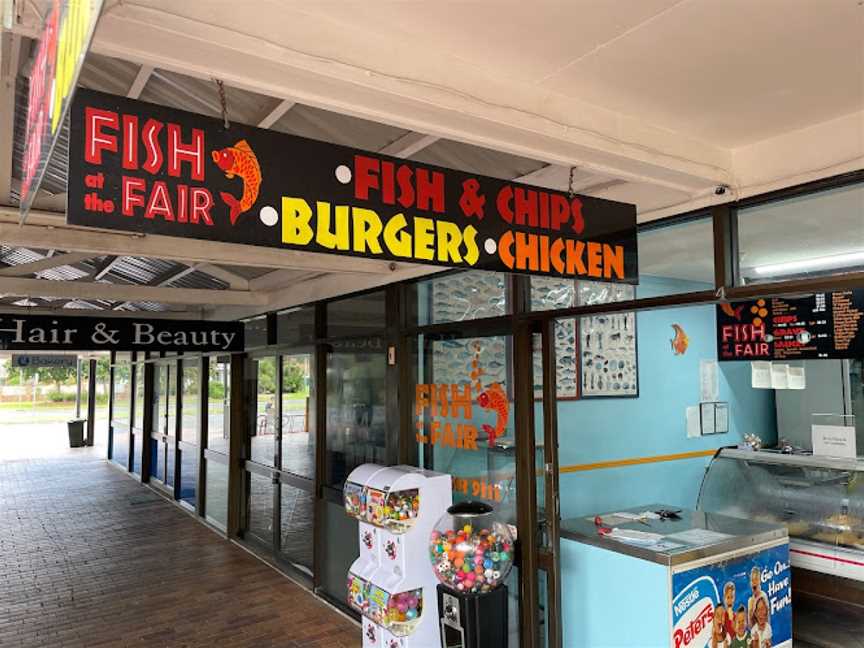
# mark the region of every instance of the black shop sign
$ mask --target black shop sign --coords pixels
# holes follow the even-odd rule
[[[185,352],[242,352],[244,348],[244,330],[240,322],[227,322],[84,317],[72,317],[22,314],[0,314],[0,349],[15,351],[50,350],[81,351],[156,351]]]
[[[225,128],[221,120],[97,92],[81,90],[75,96],[71,113],[68,222],[74,225],[394,261],[631,283],[638,282],[636,214],[634,205],[561,192],[400,159],[239,124]]]
[[[834,359],[857,358],[864,355],[864,289],[828,293],[821,293],[795,298],[776,297],[719,305],[717,309],[718,359],[723,360],[785,360],[830,358]]]

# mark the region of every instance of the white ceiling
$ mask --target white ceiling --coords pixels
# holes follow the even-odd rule
[[[641,222],[864,167],[864,0],[475,0],[471,1],[249,0],[108,0],[81,78],[81,85],[125,96],[143,74],[140,99],[210,115],[220,114],[214,78],[224,79],[231,120],[356,147],[562,190],[572,174],[576,192],[636,204]],[[864,247],[864,196],[855,195],[829,209],[795,205],[788,211],[742,216],[742,267],[746,273],[751,266]],[[272,273],[226,266],[216,275],[270,293],[274,309],[386,283],[397,278],[385,274],[283,270]],[[710,282],[713,277],[710,222],[702,221],[640,235],[641,273]],[[718,183],[733,187],[724,197],[713,195]],[[19,28],[20,35],[35,34],[33,11],[30,25]],[[412,136],[428,139],[418,150],[410,145]],[[48,0],[30,0],[28,10]],[[64,191],[60,177],[53,192]]]
[[[205,12],[201,1],[145,0],[135,3],[235,31],[332,61],[347,62],[384,73],[422,78],[434,65],[451,64],[453,87],[457,87],[466,68],[501,83],[533,85],[539,101],[552,92],[604,108],[725,148],[733,148],[857,111],[864,107],[864,8],[858,0],[578,0],[435,2],[328,0],[311,3],[257,0],[255,11],[239,11],[234,0],[207,0]]]

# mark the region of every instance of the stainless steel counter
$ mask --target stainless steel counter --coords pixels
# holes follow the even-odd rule
[[[561,520],[561,538],[585,543],[630,556],[668,566],[682,564],[775,540],[788,538],[786,526],[696,511],[656,503],[643,506],[600,514],[601,518],[606,518],[617,512],[639,513],[664,509],[680,511],[681,520],[647,520],[647,525],[636,521],[629,521],[614,525],[619,528],[655,533],[668,536],[695,530],[709,531],[726,536],[707,539],[703,542],[689,542],[676,538],[669,538],[680,547],[659,548],[626,543],[600,534],[592,516]]]

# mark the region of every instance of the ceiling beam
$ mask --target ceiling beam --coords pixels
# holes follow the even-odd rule
[[[240,290],[249,290],[249,280],[236,273],[216,265],[207,263],[202,263],[197,266],[199,271],[224,282],[228,284],[231,289]]]
[[[91,48],[94,52],[205,79],[218,77],[231,86],[275,97],[289,96],[303,104],[557,164],[581,166],[627,180],[653,183],[688,192],[720,184],[734,184],[731,151],[647,122],[640,118],[582,101],[545,88],[540,98],[536,84],[518,81],[502,83],[445,51],[404,75],[399,61],[392,61],[392,40],[369,41],[368,32],[358,29],[340,34],[345,51],[361,52],[365,66],[348,59],[335,61],[305,54],[320,49],[317,30],[299,30],[290,46],[144,5],[122,3],[102,17]],[[20,33],[35,32],[35,21],[14,28]],[[182,48],[177,46],[177,33],[185,34]]]
[[[280,102],[261,119],[258,124],[258,127],[268,129],[281,118],[296,104],[293,100],[285,99]]]
[[[39,273],[56,267],[72,265],[93,257],[93,253],[81,253],[75,252],[60,255],[48,256],[42,259],[35,261],[16,265],[0,269],[0,276],[5,277],[24,276]]]
[[[123,257],[112,255],[108,255],[94,268],[92,275],[92,281],[97,281],[103,279]]]
[[[62,248],[71,251],[91,252],[97,255],[135,256],[168,259],[186,263],[209,263],[229,265],[341,273],[388,274],[406,265],[369,258],[327,255],[301,251],[155,235],[149,235],[68,226],[61,215],[38,211],[32,212],[24,226],[18,226],[18,209],[0,206],[0,240],[6,245],[44,249],[55,247],[62,241]]]
[[[166,304],[177,304],[190,306],[227,305],[260,307],[267,304],[268,299],[266,294],[240,291],[175,288],[131,285],[120,285],[101,282],[57,281],[34,279],[0,277],[0,293],[24,297],[46,297],[80,299],[98,299],[112,301],[142,301]]]
[[[153,65],[142,64],[140,67],[127,93],[127,97],[133,99],[138,99],[154,71]]]
[[[437,136],[424,134],[415,132],[408,132],[388,145],[379,150],[380,153],[396,157],[407,158],[417,153],[440,140],[441,138]]]

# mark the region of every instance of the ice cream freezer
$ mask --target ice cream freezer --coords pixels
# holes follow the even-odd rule
[[[752,648],[756,639],[760,648],[792,646],[792,608],[788,532],[783,525],[742,519],[651,503],[640,507],[563,520],[561,526],[562,619],[565,645],[586,648],[715,648]]]

